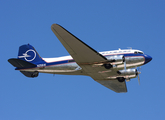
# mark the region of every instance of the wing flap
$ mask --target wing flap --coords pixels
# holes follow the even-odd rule
[[[120,82],[117,80],[94,80],[106,87],[118,93],[122,93],[127,92],[126,82]]]
[[[78,64],[89,64],[101,62],[106,61],[107,59],[92,48],[79,39],[64,28],[61,26],[57,24],[53,24],[51,27],[52,30],[57,37],[69,53]]]

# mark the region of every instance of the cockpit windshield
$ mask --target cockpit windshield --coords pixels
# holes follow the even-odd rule
[[[139,51],[135,51],[134,54],[144,54],[144,53]]]

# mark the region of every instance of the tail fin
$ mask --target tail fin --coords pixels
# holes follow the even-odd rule
[[[18,59],[26,61],[31,63],[35,63],[40,61],[44,61],[42,59],[32,45],[28,44],[27,45],[23,45],[19,47],[18,58]]]
[[[18,67],[15,69],[26,68],[31,68],[36,67],[38,63],[43,62],[42,58],[39,55],[35,49],[30,44],[24,45],[23,45],[19,47],[18,58],[12,58],[7,61],[12,64],[14,67]],[[39,73],[38,71],[34,71],[30,72],[26,71],[19,71],[22,73],[26,76],[29,77],[37,77]]]

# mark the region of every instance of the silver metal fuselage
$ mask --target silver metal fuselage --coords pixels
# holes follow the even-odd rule
[[[43,59],[45,62],[45,64],[38,64],[37,67],[33,68],[25,69],[20,69],[20,71],[27,71],[32,72],[37,71],[41,73],[59,74],[70,75],[89,75],[82,71],[84,70],[75,62],[71,56],[63,56],[65,57],[53,58],[43,58]],[[126,68],[128,69],[133,68],[144,65],[145,64],[149,62],[150,56],[143,54],[143,53],[141,50],[140,52],[135,54],[135,51],[140,51],[138,50],[125,50],[119,51],[121,50],[114,50],[116,51],[112,51],[100,52],[100,55],[101,54],[107,58],[111,56],[123,55],[125,58],[126,64]],[[119,70],[123,70],[124,68],[124,63],[118,64],[113,64],[112,62],[113,68],[111,69],[115,69],[115,71]],[[105,67],[101,64],[94,64],[91,66],[96,67]],[[108,71],[107,72],[109,71],[105,69],[104,71]]]

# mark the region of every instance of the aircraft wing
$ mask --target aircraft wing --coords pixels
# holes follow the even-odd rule
[[[126,83],[124,82],[120,82],[117,80],[96,80],[97,82],[110,89],[118,93],[124,92],[128,92],[127,91]]]
[[[51,27],[52,30],[57,37],[69,53],[78,65],[82,68],[82,72],[83,72],[91,77],[96,81],[107,87],[112,90],[116,92],[125,92],[127,91],[126,87],[125,82],[121,83],[116,80],[108,80],[108,77],[113,75],[117,73],[117,70],[110,69],[109,71],[102,66],[94,66],[94,65],[102,63],[106,63],[107,61],[106,57],[105,57],[89,46],[72,34],[64,28],[61,26],[57,24],[53,24]]]
[[[100,62],[102,61],[106,61],[107,59],[92,48],[76,37],[64,28],[61,26],[57,24],[53,24],[51,27],[52,30],[57,37],[69,53],[78,64],[89,63],[87,64],[92,63],[90,64],[100,61]]]

